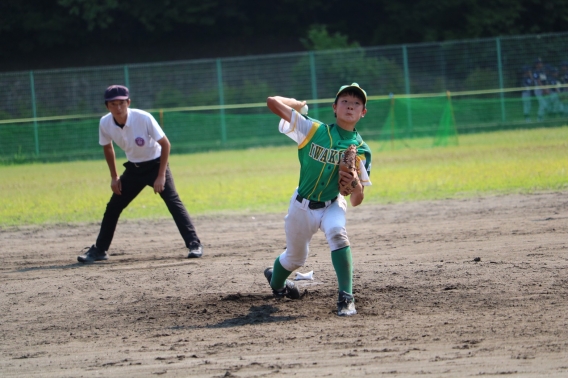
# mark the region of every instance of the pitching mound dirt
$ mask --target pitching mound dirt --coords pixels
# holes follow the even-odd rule
[[[358,315],[347,318],[336,317],[336,280],[325,239],[321,233],[314,238],[306,266],[300,272],[314,271],[314,281],[296,281],[306,295],[298,301],[274,299],[262,272],[285,247],[283,213],[197,217],[193,219],[205,247],[202,259],[189,259],[172,220],[120,221],[108,261],[89,265],[78,264],[75,257],[95,240],[99,224],[35,227],[1,230],[0,376],[80,377],[169,376],[235,377],[288,376],[316,377],[331,376],[456,376],[511,375],[529,377],[568,375],[568,192],[558,192],[388,205],[368,205],[348,209],[348,230],[354,255],[355,274],[354,291]]]

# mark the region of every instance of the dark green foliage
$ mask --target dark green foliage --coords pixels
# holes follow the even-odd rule
[[[496,2],[481,0],[361,0],[349,5],[350,9],[346,11],[346,2],[337,0],[287,0],[275,1],[253,0],[220,1],[174,0],[155,1],[151,0],[136,0],[125,3],[115,0],[86,1],[82,0],[5,0],[0,3],[0,58],[13,59],[15,53],[38,53],[60,47],[61,51],[92,46],[108,45],[146,47],[150,45],[157,47],[174,43],[184,50],[190,50],[197,44],[213,45],[228,38],[243,41],[242,51],[258,47],[254,40],[291,40],[299,41],[312,34],[312,42],[318,42],[318,34],[325,30],[339,43],[347,46],[318,44],[325,49],[438,41],[530,34],[539,34],[565,31],[568,18],[568,2],[561,0],[538,1],[534,0],[503,0]],[[303,41],[305,49],[318,49],[317,45]],[[141,60],[128,56],[128,63],[134,63]],[[148,49],[139,57],[148,60]],[[92,47],[92,53],[96,54],[99,49]],[[108,56],[110,60],[125,58]]]

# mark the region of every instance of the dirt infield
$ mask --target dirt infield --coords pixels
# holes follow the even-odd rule
[[[300,272],[314,271],[314,281],[296,281],[307,293],[301,301],[273,299],[262,272],[284,248],[283,214],[234,215],[193,218],[206,249],[202,259],[188,260],[172,220],[120,221],[109,261],[86,266],[76,263],[76,255],[95,240],[98,224],[5,229],[1,231],[0,376],[89,377],[165,376],[169,377],[360,376],[479,376],[508,375],[528,377],[568,376],[568,192],[546,193],[388,205],[367,205],[349,209],[348,229],[354,254],[355,273],[354,292],[359,314],[348,319],[335,316],[336,281],[324,237],[320,232],[313,240],[308,264]]]

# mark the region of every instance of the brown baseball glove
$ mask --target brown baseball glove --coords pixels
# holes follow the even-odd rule
[[[340,161],[339,166],[339,170],[350,174],[352,178],[350,179],[343,177],[340,173],[339,178],[339,189],[340,193],[344,196],[349,196],[359,183],[357,149],[355,145],[350,145],[348,149],[344,153]]]

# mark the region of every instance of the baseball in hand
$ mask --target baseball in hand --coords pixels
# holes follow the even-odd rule
[[[300,113],[303,115],[307,115],[308,113],[308,106],[307,104],[305,105],[301,108]]]

